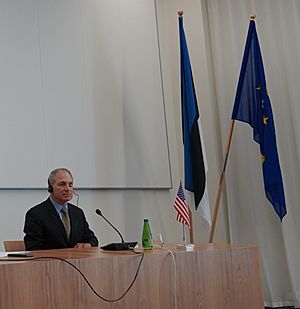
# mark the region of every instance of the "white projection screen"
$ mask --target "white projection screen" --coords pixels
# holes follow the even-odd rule
[[[67,167],[72,171],[75,178],[75,186],[79,188],[167,188],[171,187],[170,167],[157,30],[155,1],[149,0],[0,0],[0,107],[0,132],[1,136],[0,165],[0,188],[45,188],[49,171],[57,167]]]

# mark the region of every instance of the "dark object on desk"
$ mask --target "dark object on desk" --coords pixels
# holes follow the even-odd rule
[[[21,251],[19,252],[11,252],[6,255],[9,257],[33,257],[33,254],[29,251]]]
[[[111,243],[101,247],[101,249],[106,250],[116,251],[121,250],[130,250],[134,249],[137,244],[137,242],[123,242],[121,243]]]

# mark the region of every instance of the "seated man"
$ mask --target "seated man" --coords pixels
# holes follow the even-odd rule
[[[59,248],[78,248],[98,246],[98,241],[92,230],[90,230],[84,214],[82,210],[76,206],[69,203],[73,196],[73,177],[69,170],[64,168],[60,168],[52,171],[49,176],[48,181],[48,191],[50,195],[47,200],[33,207],[26,213],[24,229],[25,234],[24,239],[26,250],[58,249]]]

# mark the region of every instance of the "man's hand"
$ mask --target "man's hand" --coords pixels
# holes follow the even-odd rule
[[[76,248],[88,248],[92,247],[90,243],[78,243],[73,247]]]

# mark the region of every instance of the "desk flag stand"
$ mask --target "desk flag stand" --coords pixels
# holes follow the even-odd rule
[[[188,204],[185,198],[184,191],[182,184],[180,180],[178,190],[174,203],[174,207],[177,212],[177,215],[176,220],[181,223],[182,223],[183,231],[182,236],[183,234],[183,243],[177,245],[177,249],[182,249],[188,251],[192,251],[195,246],[192,244],[187,244],[186,239],[185,226],[186,224],[190,230],[192,226],[192,221],[191,212],[189,208]]]
[[[183,241],[182,243],[177,245],[177,249],[183,250],[186,251],[193,251],[195,247],[195,245],[191,243],[187,243],[186,240],[186,234],[185,227],[185,223],[182,223],[183,233]]]

